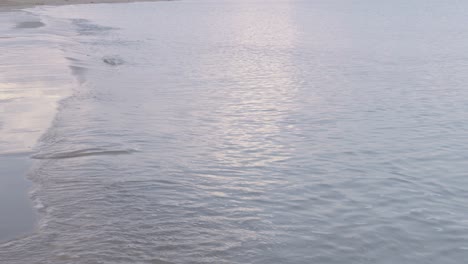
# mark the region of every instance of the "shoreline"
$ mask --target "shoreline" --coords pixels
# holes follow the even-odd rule
[[[0,11],[4,10],[13,9],[25,8],[37,6],[50,6],[69,5],[92,4],[115,3],[121,3],[144,2],[155,2],[170,1],[174,0],[7,0],[0,2]]]
[[[0,30],[5,39],[5,49],[10,47],[14,52],[8,58],[4,57],[0,66],[12,65],[0,78],[0,92],[8,94],[0,99],[5,109],[13,111],[18,108],[23,109],[21,113],[15,112],[9,115],[19,117],[23,120],[31,120],[30,124],[19,123],[6,115],[0,121],[5,127],[0,133],[0,169],[6,173],[0,179],[0,213],[8,216],[0,219],[0,245],[28,236],[36,232],[41,215],[31,194],[35,181],[28,175],[32,169],[34,161],[29,157],[33,152],[33,146],[37,145],[41,136],[48,130],[57,113],[59,101],[68,97],[73,89],[70,85],[74,79],[61,78],[57,81],[48,82],[48,72],[69,72],[67,61],[63,61],[59,50],[50,48],[52,44],[41,44],[37,45],[33,42],[25,42],[21,39],[28,36],[34,41],[34,35],[29,36],[29,30],[40,30],[44,26],[43,22],[34,17],[27,14],[17,15],[23,9],[41,6],[50,6],[113,3],[151,2],[173,1],[171,0],[8,0],[0,2],[0,13],[4,15],[0,19],[3,24]],[[34,73],[30,78],[22,76],[26,69],[30,73]],[[26,43],[31,43],[27,52],[20,47]],[[55,61],[50,65],[43,65],[46,60]],[[23,54],[17,58],[15,54]],[[39,53],[45,56],[35,56]],[[11,94],[13,87],[15,92]]]

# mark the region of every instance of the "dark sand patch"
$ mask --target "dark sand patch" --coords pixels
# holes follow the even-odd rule
[[[24,21],[26,22],[21,22],[16,25],[16,28],[21,29],[39,28],[45,26],[45,24],[39,21]]]

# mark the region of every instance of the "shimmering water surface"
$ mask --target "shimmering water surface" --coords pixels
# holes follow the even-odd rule
[[[40,48],[55,47],[44,61],[49,70],[58,65],[65,71],[57,76],[73,76],[72,84],[61,79],[59,86],[73,94],[61,101],[55,119],[28,156],[37,163],[29,174],[34,187],[31,196],[41,216],[35,233],[0,245],[0,263],[176,263],[419,263],[461,264],[468,259],[468,58],[467,3],[460,1],[373,1],[369,0],[261,1],[235,1],[198,1],[45,7],[27,10],[28,21],[19,21],[11,31],[46,40],[33,42]]]

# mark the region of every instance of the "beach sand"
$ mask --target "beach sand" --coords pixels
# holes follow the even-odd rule
[[[81,4],[104,3],[119,3],[138,2],[142,2],[165,1],[171,1],[169,0],[2,0],[0,3],[0,8],[16,8],[27,7],[37,5],[66,5]]]

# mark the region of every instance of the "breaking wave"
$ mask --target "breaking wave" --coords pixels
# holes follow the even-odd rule
[[[36,159],[63,159],[83,157],[87,156],[110,155],[126,155],[131,154],[136,152],[138,150],[132,149],[114,149],[116,150],[101,148],[87,148],[85,149],[65,152],[45,153],[40,153],[32,155],[31,158]]]

